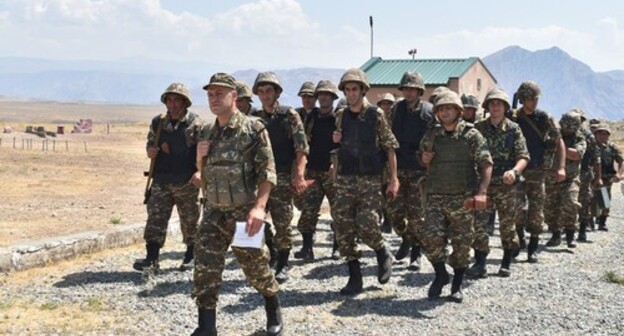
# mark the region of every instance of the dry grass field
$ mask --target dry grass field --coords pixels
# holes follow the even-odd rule
[[[163,111],[162,106],[127,106],[0,101],[0,129],[10,125],[14,131],[9,134],[0,134],[0,200],[0,247],[45,237],[109,228],[113,225],[130,224],[145,221],[146,215],[142,197],[146,180],[142,173],[150,167],[144,149],[149,120]],[[65,126],[66,134],[80,118],[93,118],[94,127],[93,134],[67,134],[48,138],[47,151],[42,151],[42,138],[24,132],[27,125],[42,126],[54,132],[59,125]],[[32,139],[32,148],[22,148],[22,143]],[[199,112],[207,115],[205,108]],[[107,123],[111,130],[107,135]]]

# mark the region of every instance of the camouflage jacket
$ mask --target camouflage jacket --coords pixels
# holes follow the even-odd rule
[[[185,115],[179,120],[175,124],[171,122],[169,111],[153,118],[147,136],[146,148],[157,146],[155,143],[156,135],[161,120],[164,116],[161,132],[171,132],[178,129],[182,125],[187,126],[185,133],[186,145],[190,147],[197,143],[200,132],[205,125],[205,121],[195,113],[188,111],[186,111]]]
[[[566,177],[566,181],[577,177],[580,173],[580,169],[582,158],[587,150],[587,142],[584,135],[579,131],[578,131],[573,134],[569,135],[563,135],[562,139],[563,138],[566,148],[570,149],[574,149],[580,154],[581,160],[570,160],[566,158],[565,169]]]
[[[287,114],[287,118],[284,119],[283,127],[289,138],[293,141],[294,151],[297,152],[301,152],[308,156],[309,149],[303,124],[300,116],[293,108],[286,106],[281,106],[277,105],[272,113],[267,112],[263,109],[259,109],[256,114],[262,121],[266,124],[278,114]]]
[[[613,142],[609,141],[608,143],[604,144],[598,144],[600,153],[602,172],[602,178],[605,183],[613,177],[617,172],[615,166],[614,166],[616,162],[619,166],[623,161],[624,163],[624,158],[622,152],[618,146]]]

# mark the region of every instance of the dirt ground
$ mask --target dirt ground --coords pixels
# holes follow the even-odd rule
[[[130,106],[16,102],[0,101],[0,129],[10,125],[15,132],[0,135],[0,203],[0,248],[32,240],[93,230],[102,230],[117,225],[132,224],[145,221],[146,213],[143,198],[146,180],[142,173],[149,168],[149,161],[145,154],[145,139],[150,118],[163,112],[162,106]],[[94,132],[90,134],[68,134],[48,137],[47,150],[42,150],[43,138],[23,132],[27,125],[43,126],[48,130],[56,130],[58,125],[64,125],[67,134],[79,118],[93,118]],[[32,148],[28,148],[28,140],[32,140]],[[106,133],[108,123],[110,133]],[[205,109],[199,113],[207,114]]]

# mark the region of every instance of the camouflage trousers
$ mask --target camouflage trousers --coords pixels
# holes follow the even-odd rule
[[[427,197],[427,205],[425,209],[425,219],[421,233],[422,243],[426,251],[426,255],[429,261],[433,264],[447,261],[447,241],[449,241],[452,248],[452,252],[448,258],[449,265],[454,268],[467,268],[470,263],[470,249],[474,239],[474,231],[473,226],[474,218],[471,210],[464,208],[463,202],[470,194],[449,195],[435,194],[429,194]]]
[[[225,265],[227,251],[232,241],[237,221],[246,221],[250,207],[242,207],[229,211],[222,211],[205,207],[201,223],[199,227],[194,249],[195,265],[193,277],[192,296],[199,308],[212,309],[216,308],[219,290],[222,283],[222,275]],[[268,264],[269,260],[268,250],[264,244],[261,249],[232,247],[232,250],[244,273],[248,282],[259,292],[265,296],[275,296],[278,291],[278,284]]]
[[[487,232],[487,225],[491,214],[494,210],[494,208],[490,208],[482,210],[474,210],[472,211],[474,219],[473,227],[474,229],[474,239],[471,247],[476,250],[489,254],[490,252],[489,240],[489,236]]]
[[[277,173],[277,185],[271,191],[267,205],[268,210],[270,213],[273,224],[275,229],[274,244],[278,251],[290,250],[292,247],[292,241],[291,232],[292,234],[291,222],[293,218],[293,192],[291,174],[287,173]]]
[[[593,215],[592,206],[593,193],[592,186],[592,181],[594,177],[592,170],[588,169],[587,171],[581,171],[580,176],[579,196],[578,200],[581,206],[579,210],[579,223],[589,223],[592,219]]]
[[[169,184],[153,183],[152,188],[151,195],[148,201],[147,208],[148,216],[144,233],[144,238],[146,242],[150,242],[157,243],[161,248],[165,242],[168,224],[173,210],[174,204],[177,208],[183,237],[183,242],[187,245],[192,245],[194,242],[197,225],[199,219],[198,188],[190,183],[175,183]]]
[[[550,197],[546,199],[545,206],[545,220],[551,231],[557,231],[563,229],[576,231],[578,228],[577,222],[579,209],[582,207],[578,201],[579,195],[580,179],[578,175],[555,184],[547,184],[546,187],[549,191],[547,193]]]
[[[335,223],[334,227],[340,255],[345,257],[347,262],[361,258],[361,253],[356,242],[356,237],[361,238],[363,242],[375,251],[384,247],[384,240],[378,225],[379,219],[378,211],[381,206],[381,176],[350,176],[338,175],[335,184],[336,191],[335,200],[330,210]]]
[[[517,184],[511,185],[501,184],[489,185],[488,192],[488,196],[491,198],[498,213],[499,221],[499,230],[501,242],[504,249],[514,249],[519,247],[519,239],[516,230],[516,222],[520,209],[521,201],[518,197]],[[490,211],[486,210],[477,215],[475,230],[475,240],[472,247],[480,251],[490,253],[489,242],[489,237],[487,233],[486,226],[487,219],[482,218],[490,215]]]
[[[520,208],[524,207],[528,200],[528,217],[525,224],[525,219],[522,211],[518,211],[518,217],[515,224],[520,228],[524,229],[532,235],[530,236],[538,237],[543,231],[543,227],[544,215],[543,211],[545,199],[545,179],[544,170],[541,168],[526,169],[523,173],[525,180],[518,188],[521,204]]]
[[[414,243],[419,244],[420,240],[420,232],[423,223],[422,194],[419,186],[423,182],[426,172],[422,171],[401,169],[397,173],[400,185],[398,194],[395,199],[387,201],[387,214],[396,234],[400,236],[408,239]]]
[[[297,207],[302,211],[297,226],[298,230],[302,233],[315,233],[317,224],[323,199],[326,196],[331,207],[334,201],[335,189],[333,179],[329,176],[328,172],[320,171],[308,171],[306,174],[306,179],[315,181],[314,185],[310,187],[301,195],[295,197],[298,201]]]

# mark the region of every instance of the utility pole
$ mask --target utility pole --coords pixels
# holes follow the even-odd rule
[[[369,16],[370,32],[370,56],[372,59],[373,55],[373,15]]]

